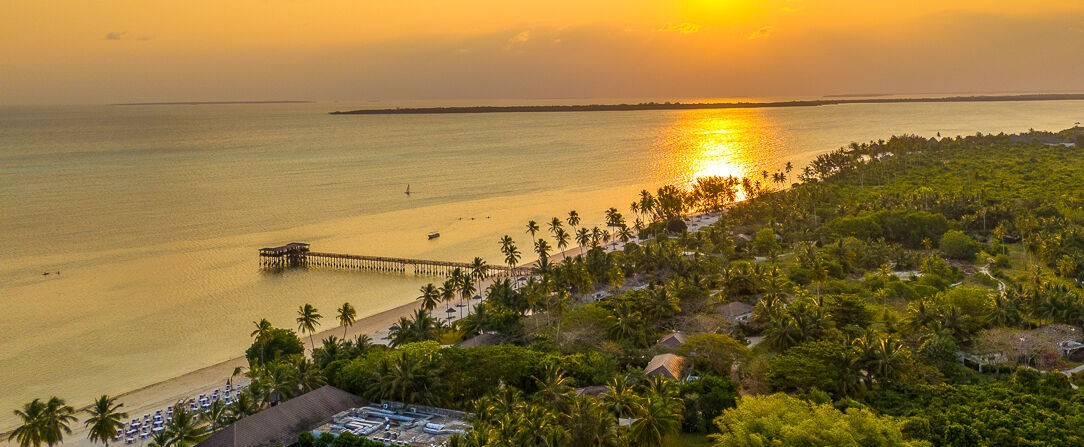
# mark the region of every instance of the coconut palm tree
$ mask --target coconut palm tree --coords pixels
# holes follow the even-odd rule
[[[565,249],[569,243],[570,239],[569,235],[564,229],[558,228],[555,235],[555,239],[557,244],[558,249],[563,253]]]
[[[190,447],[197,444],[206,438],[209,434],[205,427],[201,422],[199,417],[196,413],[189,411],[183,404],[179,404],[174,407],[173,419],[167,424],[166,431],[171,434],[172,441],[169,447]]]
[[[553,217],[548,225],[551,233],[556,237],[558,230],[562,229],[562,225],[563,223],[561,219],[557,217]]]
[[[313,340],[313,334],[317,326],[319,326],[319,320],[323,317],[317,311],[315,307],[310,304],[306,304],[303,306],[299,307],[297,320],[298,326],[298,330],[303,333],[308,332],[310,339],[310,345],[315,347]]]
[[[124,403],[115,403],[117,398],[106,395],[102,395],[94,401],[92,405],[84,411],[91,415],[85,420],[85,425],[88,429],[88,439],[93,442],[101,442],[107,446],[110,440],[114,438],[117,434],[124,426],[124,420],[128,417],[127,413],[120,410]]]
[[[314,390],[326,384],[326,379],[321,369],[312,362],[302,357],[296,364],[296,378],[300,393],[306,393]]]
[[[579,246],[581,250],[581,255],[583,255],[584,247],[588,245],[591,241],[591,236],[590,231],[586,228],[579,228],[576,234],[576,241]]]
[[[173,438],[171,432],[164,430],[162,430],[155,433],[153,433],[149,439],[148,447],[169,447],[173,442]]]
[[[21,424],[8,435],[8,440],[16,440],[20,447],[40,447],[44,440],[42,430],[42,422],[44,418],[44,413],[46,409],[45,403],[36,398],[34,400],[23,405],[22,409],[15,410],[14,413]]]
[[[637,418],[630,427],[629,437],[632,445],[651,447],[660,447],[665,437],[678,432],[681,427],[680,399],[676,408],[671,398],[649,394],[644,400],[637,414]]]
[[[422,301],[422,306],[426,311],[431,311],[439,305],[441,297],[438,288],[431,283],[430,283],[420,288],[421,295],[416,298]]]
[[[65,435],[73,433],[69,425],[77,420],[75,416],[76,410],[71,406],[67,405],[65,401],[54,396],[49,399],[45,404],[45,408],[41,415],[42,416],[41,423],[39,427],[41,438],[47,445],[52,446],[62,443]]]
[[[261,355],[259,360],[262,365],[265,361],[264,359],[265,355],[266,341],[271,335],[274,329],[270,322],[265,318],[264,318],[257,322],[254,321],[255,329],[251,332],[250,336],[254,337],[254,341],[261,344]]]
[[[460,301],[460,318],[464,317],[462,311],[465,306],[464,302],[469,303],[469,299],[475,294],[476,290],[474,283],[471,279],[472,275],[462,275],[459,283]]]
[[[536,221],[532,220],[527,223],[526,228],[526,233],[530,234],[532,239],[534,239],[536,235],[540,228]]]
[[[509,276],[511,277],[515,275],[515,268],[521,257],[519,250],[509,238],[508,245],[502,245],[502,252],[505,256],[505,262],[509,268]]]
[[[548,253],[550,249],[548,242],[544,239],[538,239],[535,243],[535,250],[538,255],[540,261],[544,260],[548,260]]]
[[[454,276],[455,272],[453,269],[453,276],[446,279],[439,289],[440,291],[441,301],[450,305],[450,302],[455,298],[458,288],[458,276]]]
[[[601,400],[606,407],[618,418],[630,418],[641,411],[642,399],[635,392],[632,387],[628,382],[626,376],[621,375],[613,378],[609,383],[606,390],[601,396]]]
[[[342,306],[337,309],[339,324],[344,327],[344,340],[347,334],[347,329],[355,323],[357,313],[354,307],[346,301]]]
[[[578,214],[574,209],[568,212],[567,222],[572,228],[574,234],[576,231],[581,219]]]
[[[211,432],[216,431],[218,427],[222,425],[227,416],[228,408],[223,400],[219,399],[212,402],[209,408],[203,412],[201,416],[203,419],[209,426]]]
[[[622,241],[623,244],[626,244],[632,239],[633,235],[629,227],[625,225],[621,225],[617,233],[617,238]]]
[[[471,279],[473,279],[476,289],[481,287],[481,282],[488,278],[488,271],[489,267],[485,261],[480,257],[475,257],[470,266],[471,269],[470,274]]]

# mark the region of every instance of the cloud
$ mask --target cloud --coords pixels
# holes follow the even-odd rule
[[[530,40],[530,32],[528,29],[517,34],[510,38],[507,42],[509,46],[521,43],[524,43]]]
[[[690,34],[698,32],[700,30],[701,26],[697,24],[686,22],[681,23],[677,24],[668,23],[664,26],[659,28],[658,31],[665,32],[676,32],[682,34]]]
[[[135,37],[129,35],[128,31],[121,31],[119,32],[110,32],[106,34],[105,39],[114,41],[123,40],[149,41],[153,39],[153,36],[143,35]]]
[[[759,29],[753,33],[747,36],[748,39],[753,39],[762,38],[770,36],[771,30],[774,28],[771,26],[764,26]]]

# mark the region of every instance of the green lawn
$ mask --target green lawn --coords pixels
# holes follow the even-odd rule
[[[712,440],[705,435],[697,434],[681,433],[678,435],[669,437],[664,440],[663,445],[665,447],[708,446],[712,446]]]

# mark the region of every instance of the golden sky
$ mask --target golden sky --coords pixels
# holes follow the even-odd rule
[[[556,0],[4,0],[0,5],[0,104],[197,100],[311,99],[315,100],[416,99],[715,97],[819,96],[823,94],[1063,91],[1084,91],[1084,2],[1077,0],[1000,1],[899,0],[678,0],[674,1]]]

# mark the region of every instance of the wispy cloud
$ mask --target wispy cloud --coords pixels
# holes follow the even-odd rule
[[[658,31],[667,32],[676,32],[682,34],[690,34],[698,32],[702,27],[698,24],[686,22],[682,23],[676,24],[668,23],[664,26],[659,28]]]
[[[531,36],[529,30],[525,30],[515,35],[508,39],[507,43],[509,46],[517,44],[524,43],[530,40]]]
[[[753,39],[762,38],[770,36],[771,32],[773,28],[772,26],[764,26],[759,29],[746,37],[749,39]]]
[[[152,37],[147,35],[136,36],[132,36],[126,31],[116,31],[114,32],[110,32],[105,35],[105,39],[114,41],[125,40],[147,41],[152,40]]]

